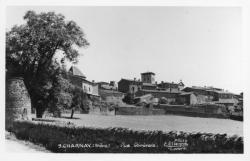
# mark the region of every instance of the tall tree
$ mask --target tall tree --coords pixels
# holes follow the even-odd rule
[[[44,111],[49,98],[49,92],[53,86],[51,76],[58,74],[52,65],[56,53],[60,53],[70,62],[76,63],[79,55],[78,48],[81,47],[85,47],[89,45],[81,28],[73,21],[66,21],[63,15],[52,12],[36,14],[34,11],[29,11],[24,15],[25,24],[18,26],[14,26],[11,30],[6,33],[6,67],[8,71],[14,71],[13,73],[22,75],[24,78],[24,82],[30,95],[32,105],[36,110],[37,117],[42,117]]]
[[[63,69],[59,68],[58,73],[52,77],[52,83],[53,89],[52,87],[49,91],[49,99],[47,99],[48,105],[48,109],[55,117],[59,117],[61,116],[61,112],[63,109],[67,109],[71,107],[73,97],[74,85],[70,83],[69,79],[65,78]]]

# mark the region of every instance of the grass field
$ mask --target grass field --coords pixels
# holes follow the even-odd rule
[[[105,128],[114,127],[120,127],[133,129],[138,130],[159,130],[167,132],[170,131],[199,132],[214,133],[218,133],[223,134],[243,136],[243,122],[226,119],[208,118],[191,117],[171,115],[137,116],[118,115],[114,116],[97,115],[81,114],[75,114],[73,119],[64,118],[60,118],[60,120],[72,122],[78,126],[97,127]],[[71,114],[64,114],[65,118]]]

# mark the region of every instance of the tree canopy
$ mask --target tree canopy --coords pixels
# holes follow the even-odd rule
[[[88,46],[89,44],[85,37],[85,35],[81,28],[73,21],[66,21],[64,16],[61,14],[57,14],[53,12],[43,13],[38,14],[33,11],[28,11],[24,16],[25,24],[13,27],[10,31],[6,32],[6,67],[8,72],[17,75],[23,76],[25,84],[31,97],[32,106],[37,109],[37,116],[40,118],[46,105],[47,99],[49,99],[49,91],[53,86],[53,81],[56,75],[58,75],[58,69],[53,64],[56,53],[61,53],[65,59],[73,63],[77,63],[79,55],[78,48]]]

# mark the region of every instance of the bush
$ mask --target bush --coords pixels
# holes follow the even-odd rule
[[[167,98],[163,97],[161,97],[159,101],[160,104],[168,104],[168,102]]]
[[[8,130],[14,133],[18,139],[26,140],[43,145],[47,149],[53,152],[67,153],[76,152],[83,153],[87,152],[102,153],[171,153],[243,153],[243,138],[235,136],[229,137],[225,134],[221,135],[222,134],[195,133],[173,132],[165,133],[161,131],[134,131],[122,128],[109,128],[103,129],[99,128],[79,127],[69,126],[71,127],[63,126],[65,127],[46,124],[37,124],[30,122],[23,122],[14,122],[13,128]],[[172,147],[179,143],[183,144],[184,149]],[[152,145],[147,147],[141,147],[145,145]],[[102,148],[99,146],[107,146]]]

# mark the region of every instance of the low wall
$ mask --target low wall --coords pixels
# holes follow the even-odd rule
[[[118,115],[161,115],[165,114],[165,110],[161,109],[155,109],[144,107],[140,107],[134,106],[136,107],[120,107],[116,108],[115,114]]]
[[[223,118],[227,118],[229,117],[227,113],[226,113],[217,105],[198,105],[194,106],[178,105],[171,105],[161,104],[154,107],[156,108],[165,110],[165,113],[168,114],[174,114],[190,116],[199,117],[208,117]]]
[[[93,109],[92,107],[89,111],[89,114],[102,115],[115,115],[115,109],[107,108],[103,107],[105,108],[95,107]]]
[[[123,128],[108,128],[104,129],[100,128],[65,126],[52,125],[48,123],[34,123],[30,121],[19,121],[14,123],[12,128],[7,130],[15,134],[18,139],[30,141],[37,144],[41,144],[47,149],[53,152],[66,153],[139,153],[243,153],[243,138],[236,136],[229,137],[225,134],[194,133],[172,132],[165,133],[161,131],[135,131]]]

